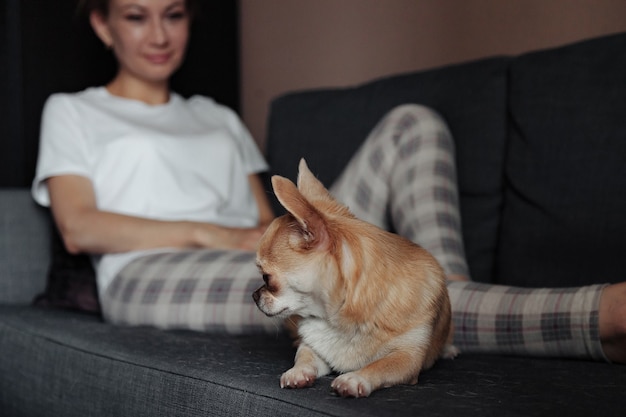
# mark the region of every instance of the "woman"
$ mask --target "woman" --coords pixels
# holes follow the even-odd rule
[[[253,249],[273,216],[257,173],[268,168],[242,123],[233,112],[205,97],[184,99],[169,89],[169,79],[184,59],[193,5],[191,0],[90,0],[84,2],[94,31],[119,62],[118,73],[109,84],[74,94],[56,94],[48,100],[43,114],[40,153],[32,195],[41,204],[50,206],[68,251],[93,255],[104,318],[114,323],[214,331],[275,331],[278,325],[258,311],[249,294],[260,285]],[[624,285],[594,286],[561,292],[517,289],[469,283],[460,230],[453,142],[444,122],[430,109],[409,104],[395,109],[379,123],[331,191],[360,217],[383,227],[389,211],[396,231],[430,249],[448,272],[456,327],[455,342],[462,350],[585,357],[625,362],[626,292]],[[566,315],[569,320],[566,331],[559,331],[560,339],[540,334],[542,317]],[[511,330],[511,322],[522,316],[523,326]],[[514,295],[515,305],[507,302]]]

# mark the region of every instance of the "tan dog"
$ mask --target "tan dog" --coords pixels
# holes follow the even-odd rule
[[[317,378],[335,371],[342,373],[332,382],[332,387],[340,396],[363,397],[380,388],[406,383],[416,384],[420,370],[430,368],[439,357],[454,357],[459,351],[449,343],[451,320],[450,304],[442,268],[426,250],[402,237],[382,230],[353,216],[346,207],[336,202],[301,159],[297,187],[287,178],[273,176],[272,183],[276,196],[289,213],[274,220],[261,240],[256,260],[266,283],[252,295],[259,309],[268,316],[288,317],[294,315],[300,316],[298,331],[300,340],[293,367],[281,376],[281,388],[298,388],[311,386]]]

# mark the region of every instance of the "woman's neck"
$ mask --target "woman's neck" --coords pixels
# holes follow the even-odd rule
[[[152,83],[124,77],[118,76],[105,86],[110,94],[121,97],[141,101],[150,105],[159,105],[167,103],[170,97],[169,83],[165,82]]]

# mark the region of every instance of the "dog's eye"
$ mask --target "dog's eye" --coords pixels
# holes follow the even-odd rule
[[[274,293],[278,291],[278,289],[275,282],[271,282],[273,281],[271,275],[267,274],[263,274],[263,281],[265,282],[265,286],[267,290],[271,293]]]

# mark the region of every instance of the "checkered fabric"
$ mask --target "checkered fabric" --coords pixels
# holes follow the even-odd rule
[[[453,139],[443,119],[428,107],[409,104],[395,108],[376,127],[330,190],[360,218],[386,229],[392,228],[399,234],[419,244],[432,253],[442,265],[447,274],[455,274],[469,277],[462,241]],[[468,282],[450,282],[448,287],[451,299],[455,329],[454,343],[464,352],[485,352],[550,356],[583,357],[604,360],[598,333],[598,305],[603,286],[560,289],[530,289],[490,285]]]
[[[180,328],[208,332],[226,332],[235,334],[261,332],[278,332],[281,328],[281,323],[264,315],[256,306],[252,298],[252,293],[264,284],[255,262],[254,252],[215,250],[202,250],[185,250],[152,254],[134,260],[119,273],[101,297],[103,315],[108,322],[124,325],[146,325],[169,329]]]
[[[442,119],[430,109],[415,105],[404,105],[392,110],[372,132],[330,191],[359,217],[383,228],[390,228],[423,246],[435,256],[448,274],[468,275],[462,240],[454,157],[454,145],[448,129]],[[153,254],[134,260],[119,273],[100,299],[105,318],[112,323],[235,333],[274,332],[280,330],[280,323],[266,317],[257,309],[251,297],[252,292],[263,284],[254,262],[254,254],[249,252],[210,250],[183,250],[174,252]],[[605,360],[598,335],[598,308],[602,286],[559,289],[527,289],[466,282],[448,282],[455,332],[454,343],[464,351],[583,358]]]
[[[454,153],[454,142],[446,125],[438,115],[427,107],[407,104],[397,107],[384,117],[351,160],[343,173],[331,189],[332,194],[352,211],[357,217],[387,230],[392,229],[399,234],[419,244],[432,253],[442,265],[447,274],[469,276],[462,239]]]
[[[480,352],[558,357],[581,358],[599,360],[606,360],[599,338],[598,311],[599,300],[602,290],[606,285],[596,285],[576,288],[534,289],[484,284],[471,282],[451,282],[447,284],[452,306],[453,322],[455,327],[454,340],[455,345],[465,352]]]

